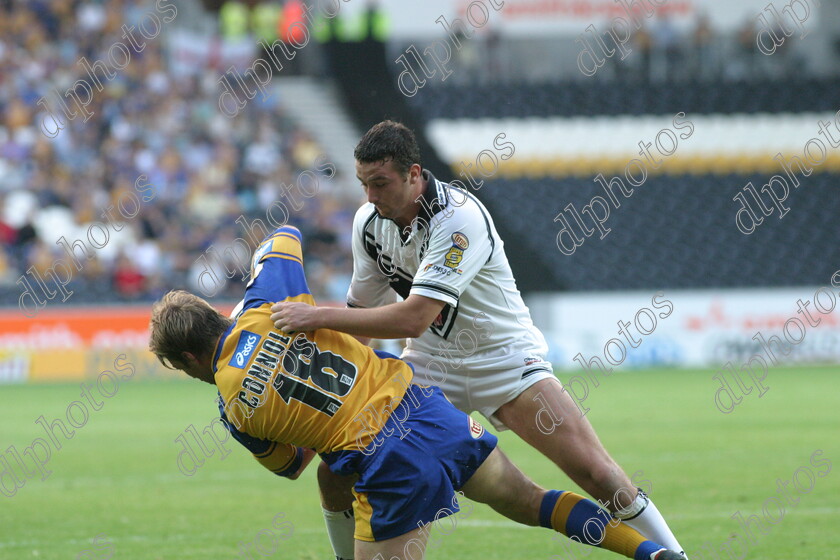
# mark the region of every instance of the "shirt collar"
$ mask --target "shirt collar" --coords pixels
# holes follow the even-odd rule
[[[422,220],[426,223],[430,223],[433,216],[437,213],[445,208],[446,204],[446,200],[438,197],[438,181],[429,170],[423,169],[422,176],[426,182],[426,187],[422,195],[421,207],[418,213],[418,219]]]

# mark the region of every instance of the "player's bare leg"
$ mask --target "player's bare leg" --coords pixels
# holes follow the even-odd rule
[[[573,400],[562,388],[561,384],[551,379],[544,379],[533,385],[513,400],[505,404],[494,415],[525,441],[545,455],[561,468],[580,487],[596,499],[611,507],[613,498],[620,487],[632,490],[631,497],[637,493],[629,479],[618,464],[611,458],[601,443],[588,420],[581,415]],[[533,398],[540,392],[542,399],[562,421],[548,435],[539,429],[536,421],[538,413],[543,405]],[[630,503],[619,503],[618,508],[626,507]],[[626,502],[625,491],[618,494]]]
[[[395,558],[401,560],[420,560],[424,559],[428,531],[418,528],[400,536],[391,539],[375,542],[355,540],[355,560],[384,560],[391,560]]]
[[[343,511],[352,507],[352,503],[354,499],[352,488],[358,477],[357,475],[342,476],[334,473],[330,470],[328,465],[322,461],[318,467],[317,476],[321,497],[322,506],[329,511]]]
[[[352,487],[358,477],[354,475],[350,476],[343,476],[333,473],[325,462],[320,462],[317,475],[321,499],[322,509],[329,538],[335,555],[338,560],[352,560],[354,552],[354,537],[355,521],[352,508],[354,497],[352,493]]]
[[[519,523],[530,526],[539,526],[539,507],[546,491],[528,478],[514,465],[500,449],[496,447],[460,490],[469,499],[487,504],[499,513]]]
[[[653,560],[675,560],[682,557],[676,552],[666,550],[664,546],[643,536],[633,528],[612,517],[595,503],[575,493],[543,489],[523,474],[504,454],[500,449],[496,448],[461,489],[468,498],[485,503],[501,514],[513,520],[527,525],[551,528],[578,542],[607,549],[631,558],[643,558]]]
[[[330,470],[328,465],[322,461],[318,468],[318,481],[323,515],[329,538],[336,560],[354,560],[354,541],[355,519],[353,513],[352,505],[354,498],[352,491],[353,485],[358,477],[337,475]],[[369,343],[371,339],[364,337],[352,336],[364,345]]]
[[[673,550],[683,550],[653,503],[636,489],[622,469],[610,456],[598,438],[587,418],[581,415],[578,408],[557,379],[543,379],[527,389],[515,399],[505,404],[494,415],[525,441],[538,450],[560,467],[575,483],[631,526],[647,537]],[[537,424],[537,415],[543,407],[543,403],[547,404],[555,416],[563,420],[549,433],[540,430]],[[534,398],[541,393],[541,399]]]

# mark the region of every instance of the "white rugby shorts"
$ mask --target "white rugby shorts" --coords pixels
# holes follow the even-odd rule
[[[401,358],[414,366],[414,383],[439,386],[453,405],[467,414],[478,410],[498,431],[509,429],[493,415],[501,406],[512,400],[538,381],[548,378],[556,378],[551,364],[539,353],[522,346],[505,346],[496,349],[475,353],[467,357],[444,355],[434,355],[409,349],[403,352]]]

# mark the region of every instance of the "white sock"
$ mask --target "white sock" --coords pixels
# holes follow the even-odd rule
[[[640,490],[634,502],[626,508],[614,512],[615,516],[647,538],[673,551],[683,552],[683,548],[679,543],[661,514],[653,503],[645,493]]]
[[[336,560],[354,560],[354,537],[355,521],[352,508],[338,512],[332,512],[322,508],[324,518],[330,542],[336,558]]]

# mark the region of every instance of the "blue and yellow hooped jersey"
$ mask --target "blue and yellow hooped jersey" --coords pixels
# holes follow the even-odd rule
[[[283,226],[265,239],[254,254],[251,266],[251,279],[246,288],[244,300],[233,324],[218,342],[214,362],[215,380],[221,397],[220,411],[237,440],[248,448],[264,466],[279,474],[293,474],[301,456],[298,448],[310,448],[320,453],[362,449],[368,446],[381,427],[374,430],[359,420],[369,407],[383,412],[382,424],[401,400],[413,377],[410,365],[394,357],[383,357],[349,335],[325,329],[293,334],[277,330],[270,319],[273,302],[294,301],[315,305],[304,276],[300,233],[295,227]]]

